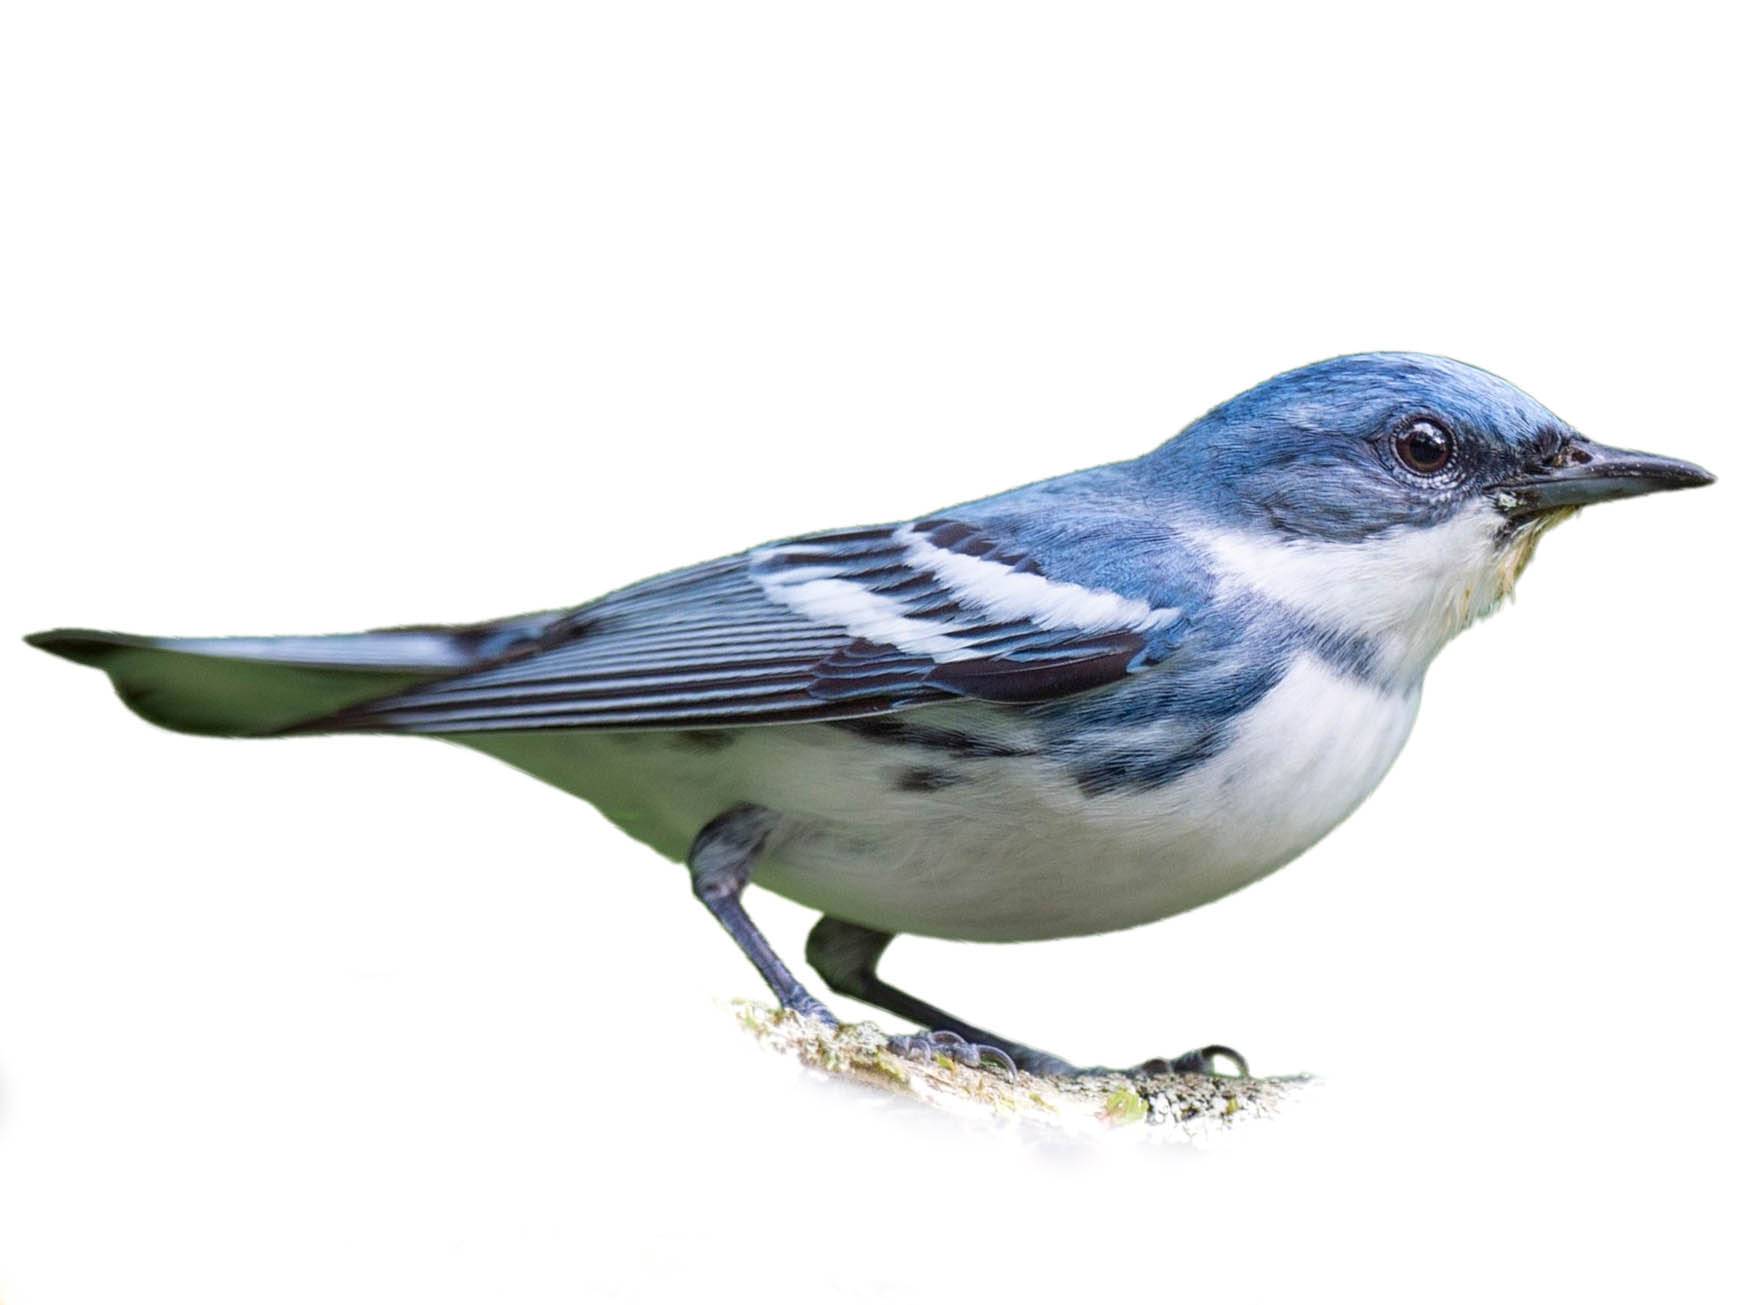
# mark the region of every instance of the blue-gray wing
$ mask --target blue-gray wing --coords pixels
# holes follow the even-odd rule
[[[913,523],[812,535],[647,581],[567,613],[559,613],[488,664],[362,704],[311,724],[310,728],[447,734],[500,730],[701,728],[861,717],[962,697],[1009,703],[1040,702],[1105,686],[1147,666],[1179,612],[1112,592],[1047,577],[1033,558],[1003,546],[981,529],[944,518]]]

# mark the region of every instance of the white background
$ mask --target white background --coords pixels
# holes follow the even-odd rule
[[[315,631],[488,616],[581,600],[649,573],[795,531],[901,517],[1149,447],[1222,398],[1293,364],[1368,347],[1438,351],[1497,370],[1597,438],[1689,457],[1735,475],[1734,29],[1705,7],[1338,6],[1229,12],[1085,6],[346,4],[15,4],[1,40],[5,638],[60,623],[171,633]],[[670,866],[571,799],[460,749],[375,737],[243,744],[170,736],[126,715],[97,676],[7,641],[0,932],[0,1295],[8,1302],[572,1302],[688,1289],[767,1300],[1120,1290],[1146,1297],[1732,1299],[1734,1115],[1733,483],[1595,511],[1548,539],[1515,607],[1454,645],[1433,673],[1415,738],[1388,781],[1348,825],[1281,875],[1196,914],[1118,936],[1001,949],[905,940],[888,957],[895,979],[990,1024],[1081,1059],[1120,1062],[1225,1039],[1266,1071],[1315,1070],[1328,1082],[1296,1116],[1217,1148],[1051,1147],[961,1130],[810,1081],[739,1034],[722,1003],[759,985]],[[795,961],[808,914],[758,893],[752,907]]]

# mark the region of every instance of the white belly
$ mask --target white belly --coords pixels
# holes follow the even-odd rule
[[[1236,723],[1230,743],[1211,759],[1159,788],[1086,797],[1060,763],[1034,756],[979,758],[954,764],[930,752],[866,740],[825,724],[742,730],[712,744],[676,735],[557,735],[462,738],[594,802],[628,832],[678,858],[701,826],[727,807],[751,801],[787,816],[754,881],[806,905],[874,928],[963,939],[1005,941],[1081,935],[1143,924],[1216,899],[1278,868],[1320,839],[1368,795],[1400,752],[1418,709],[1418,691],[1391,694],[1337,674],[1308,654],[1295,661],[1275,688]],[[1028,722],[1013,714],[965,704],[922,709],[901,718],[926,727],[1005,731],[1002,740],[1017,746]],[[960,778],[934,791],[902,791],[900,776],[933,768]]]

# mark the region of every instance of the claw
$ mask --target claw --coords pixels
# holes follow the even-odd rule
[[[1250,1077],[1248,1062],[1238,1051],[1224,1045],[1213,1044],[1183,1054],[1174,1058],[1156,1058],[1143,1063],[1138,1068],[1140,1072],[1152,1074],[1200,1074],[1223,1076],[1215,1066],[1216,1057],[1224,1057],[1237,1065],[1237,1077]]]
[[[1201,1048],[1199,1054],[1203,1056],[1207,1067],[1205,1073],[1218,1074],[1213,1063],[1216,1057],[1224,1057],[1237,1065],[1238,1077],[1247,1078],[1251,1077],[1248,1062],[1238,1051],[1223,1045],[1216,1044]]]
[[[1010,1056],[999,1047],[971,1042],[952,1030],[937,1030],[917,1034],[892,1036],[888,1040],[889,1049],[911,1058],[931,1063],[939,1054],[971,1068],[983,1068],[983,1061],[994,1062],[1007,1073],[1012,1082],[1016,1080],[1016,1067]]]

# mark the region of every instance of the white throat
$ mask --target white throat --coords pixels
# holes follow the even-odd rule
[[[1562,517],[1543,517],[1505,535],[1501,514],[1484,503],[1473,503],[1439,526],[1395,529],[1356,543],[1279,540],[1244,531],[1204,530],[1193,533],[1193,541],[1208,552],[1222,580],[1268,598],[1337,633],[1362,639],[1380,650],[1379,674],[1398,684],[1416,684],[1433,658],[1454,636],[1497,608],[1512,591],[1542,531]]]

